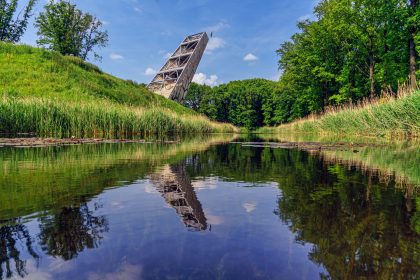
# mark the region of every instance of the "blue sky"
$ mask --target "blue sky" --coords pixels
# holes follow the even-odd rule
[[[197,33],[202,31],[213,32],[213,36],[208,45],[197,71],[195,81],[212,85],[238,80],[256,77],[271,79],[277,79],[279,75],[275,50],[295,32],[297,20],[311,16],[316,0],[72,0],[80,9],[95,15],[104,22],[109,34],[109,46],[98,51],[103,57],[102,62],[95,62],[105,71],[122,78],[147,83],[151,80],[155,71],[160,69],[169,53],[173,52],[186,35]],[[37,38],[32,19],[30,26],[22,39],[24,43],[35,45]],[[39,13],[47,0],[39,0],[34,15]]]

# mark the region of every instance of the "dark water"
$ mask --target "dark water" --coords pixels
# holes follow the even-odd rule
[[[37,148],[0,148],[0,279],[16,278],[33,279],[294,279],[417,279],[419,265],[420,201],[416,194],[419,172],[419,148],[401,145],[397,149],[369,148],[359,151],[312,153],[304,151],[228,143],[230,139],[219,135],[218,139],[196,139],[174,144],[116,144]]]

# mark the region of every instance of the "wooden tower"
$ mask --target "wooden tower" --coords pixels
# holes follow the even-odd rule
[[[184,40],[156,75],[148,86],[148,89],[167,98],[180,102],[183,101],[187,90],[193,78],[206,47],[209,40],[206,32],[200,33],[188,36]]]

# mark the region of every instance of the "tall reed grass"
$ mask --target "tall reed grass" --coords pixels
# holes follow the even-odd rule
[[[288,124],[281,125],[275,128],[265,128],[258,131],[260,133],[274,132],[289,133],[297,132],[302,133],[334,134],[347,135],[360,135],[386,137],[418,137],[420,134],[420,93],[419,88],[414,88],[407,85],[400,88],[397,93],[387,92],[383,92],[381,96],[373,99],[366,99],[357,103],[350,103],[342,106],[326,108],[323,114],[317,115],[311,115],[306,118],[298,120]]]
[[[233,132],[237,129],[231,125],[215,123],[203,116],[191,115],[179,115],[166,109],[160,108],[150,109],[126,106],[104,101],[76,103],[52,99],[24,98],[10,97],[5,95],[0,100],[0,131],[8,133],[35,133],[41,136],[70,137],[120,137],[134,135],[140,135],[174,133],[200,133],[223,132]]]

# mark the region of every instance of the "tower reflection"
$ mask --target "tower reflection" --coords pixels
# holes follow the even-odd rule
[[[186,170],[185,163],[174,165],[166,165],[157,172],[151,175],[151,180],[158,191],[169,205],[176,210],[176,212],[181,218],[187,228],[192,231],[201,231],[207,229],[207,220],[203,211],[201,203],[198,199]]]

